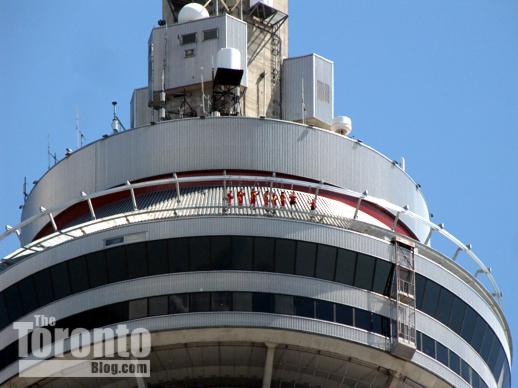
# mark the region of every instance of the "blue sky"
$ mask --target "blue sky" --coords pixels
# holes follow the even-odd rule
[[[517,243],[518,193],[518,2],[511,0],[445,0],[411,1],[332,0],[314,2],[315,8],[306,0],[291,0],[289,16],[290,35],[289,48],[291,56],[315,52],[335,62],[335,113],[352,116],[354,135],[393,159],[406,158],[407,170],[422,187],[436,222],[442,222],[463,241],[472,243],[475,251],[491,268],[504,294],[504,307],[514,333],[518,332],[518,309],[514,301],[518,293],[516,278],[518,271]],[[133,88],[145,86],[147,79],[147,41],[150,29],[160,17],[160,0],[111,0],[23,2],[3,0],[0,5],[0,131],[0,224],[17,224],[23,178],[27,175],[30,185],[44,173],[47,167],[47,138],[50,134],[52,148],[61,159],[66,147],[75,148],[75,111],[79,111],[80,125],[89,142],[110,131],[111,101],[118,99],[123,122],[129,126],[129,102]],[[0,257],[15,248],[16,241],[0,242]]]

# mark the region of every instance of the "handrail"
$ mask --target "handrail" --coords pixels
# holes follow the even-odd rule
[[[426,245],[435,231],[455,245],[457,249],[452,257],[445,255],[454,262],[462,251],[479,267],[473,275],[476,279],[479,274],[485,275],[491,286],[492,290],[487,290],[501,308],[503,296],[489,268],[481,260],[472,250],[470,244],[465,244],[446,230],[442,224],[436,224],[409,209],[407,205],[400,206],[383,199],[369,195],[366,191],[362,193],[321,183],[315,183],[293,179],[279,178],[274,175],[270,176],[230,175],[225,175],[200,176],[176,178],[168,178],[136,183],[128,183],[124,185],[90,194],[82,192],[78,199],[68,201],[62,205],[49,209],[42,205],[39,213],[28,218],[15,226],[6,226],[6,230],[0,235],[0,241],[14,233],[20,236],[21,230],[32,223],[39,220],[46,216],[54,227],[54,215],[58,214],[73,205],[86,201],[91,207],[91,200],[97,198],[126,191],[131,193],[135,190],[156,186],[173,185],[178,186],[185,183],[196,183],[220,181],[226,186],[228,181],[241,182],[249,182],[273,184],[303,187],[307,189],[324,190],[338,194],[353,197],[360,201],[367,201],[395,213],[396,217],[392,231],[395,231],[395,227],[400,216],[404,215],[431,229],[424,245]],[[21,250],[40,251],[32,247],[42,246],[40,245],[48,239],[43,238],[31,243],[6,257],[12,258],[13,254]],[[139,212],[135,205],[134,212]],[[56,227],[54,232],[59,232]],[[316,212],[319,216],[324,216]],[[485,288],[484,284],[479,282]],[[178,208],[174,210],[182,210]]]

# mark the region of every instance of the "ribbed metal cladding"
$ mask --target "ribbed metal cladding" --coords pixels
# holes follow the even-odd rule
[[[76,152],[49,171],[33,189],[23,211],[23,219],[39,212],[40,205],[50,208],[80,197],[81,190],[90,193],[113,187],[126,182],[153,176],[183,171],[236,169],[241,170],[270,171],[305,177],[361,192],[368,188],[370,194],[400,205],[408,204],[412,210],[424,217],[428,217],[428,210],[422,194],[416,187],[415,182],[389,160],[377,152],[348,138],[342,137],[327,131],[283,121],[227,117],[218,118],[177,120],[127,131],[96,142]],[[27,243],[48,220],[42,220],[23,229],[22,240]],[[427,229],[408,221],[409,225],[421,239],[426,236]]]

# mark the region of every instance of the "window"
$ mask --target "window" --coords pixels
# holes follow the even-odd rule
[[[471,342],[475,328],[475,326],[478,315],[471,307],[467,306],[466,309],[464,320],[461,332],[461,336],[469,343],[471,343]]]
[[[38,307],[38,302],[32,275],[20,281],[19,286],[19,290],[24,313],[30,312],[34,310]]]
[[[463,379],[469,383],[471,383],[471,368],[462,358],[461,361],[461,375]]]
[[[192,312],[206,312],[210,311],[210,293],[200,292],[201,293],[196,293],[190,294],[190,306],[189,311]]]
[[[210,241],[209,237],[196,237],[189,239],[190,259],[190,270],[196,271],[211,270],[210,259]]]
[[[487,330],[489,330],[486,334],[483,341],[480,353],[482,357],[484,360],[488,360],[491,349],[495,340],[498,341],[493,333],[490,329]]]
[[[169,240],[168,248],[169,258],[169,268],[172,273],[180,272],[184,272],[188,271],[189,265],[189,239],[183,238],[178,239],[173,239]]]
[[[348,306],[340,305],[336,304],[336,322],[339,323],[346,325],[353,326],[353,311],[352,307]]]
[[[5,304],[4,297],[4,292],[0,293],[0,329],[4,328],[9,322],[9,320],[7,314],[7,308]],[[2,359],[0,355],[0,360]]]
[[[273,272],[274,270],[274,252],[275,240],[271,238],[266,238],[256,237],[254,244],[254,270],[258,271]]]
[[[448,350],[445,346],[438,342],[436,342],[436,350],[437,356],[436,354],[436,359],[443,364],[448,367],[449,363],[448,356]]]
[[[88,274],[90,282],[92,288],[106,284],[107,280],[106,263],[104,251],[99,251],[87,255],[86,258],[88,270]]]
[[[329,246],[319,244],[317,251],[317,256],[315,276],[320,279],[333,280],[335,273],[335,265],[337,252],[337,248]]]
[[[147,298],[143,298],[143,299],[134,300],[129,302],[129,319],[137,319],[146,317],[147,315],[148,300]]]
[[[372,329],[372,325],[371,312],[360,309],[354,309],[354,326],[369,331],[373,330]]]
[[[272,313],[274,310],[274,305],[273,296],[272,294],[260,293],[253,293],[252,299],[253,305],[253,311],[259,312]]]
[[[231,269],[232,250],[231,243],[232,242],[231,237],[223,236],[211,237],[211,254],[215,270],[227,270]]]
[[[147,242],[148,260],[148,267],[150,275],[155,275],[164,274],[169,272],[168,258],[167,245],[167,240],[156,240],[158,241]]]
[[[479,316],[478,315],[476,320],[475,327],[475,328],[471,344],[476,351],[479,352],[484,338],[484,334],[486,331],[486,322]]]
[[[294,300],[293,296],[285,295],[276,295],[274,296],[275,304],[274,312],[279,314],[283,314],[292,315],[295,313]]]
[[[314,316],[318,319],[329,321],[334,321],[334,304],[330,302],[318,300],[315,303],[315,309],[316,315]]]
[[[5,302],[8,309],[8,313],[10,321],[14,321],[20,317],[23,313],[18,286],[16,283],[8,288],[3,292],[5,298]]]
[[[460,374],[460,359],[458,355],[452,351],[450,349],[449,354],[449,368],[455,372],[455,373]]]
[[[253,237],[232,237],[232,269],[237,270],[252,270],[253,248]]]
[[[39,306],[43,306],[53,301],[54,299],[52,285],[50,275],[50,269],[45,269],[34,274],[34,283],[36,292],[39,302]]]
[[[188,33],[190,34],[185,34],[181,35],[181,44],[184,45],[189,44],[196,43],[196,33]]]
[[[148,275],[147,260],[146,243],[137,243],[137,244],[126,245],[126,250],[128,265],[128,275],[129,279],[143,277]]]
[[[289,274],[293,274],[295,270],[295,248],[296,244],[295,241],[279,239],[276,241],[275,258],[275,272],[285,273]]]
[[[55,298],[58,299],[62,298],[70,294],[71,290],[68,273],[67,263],[65,262],[52,266],[50,269],[53,286],[54,294]]]
[[[379,334],[386,336],[390,336],[390,320],[387,318],[377,314],[373,313],[372,314],[372,331]]]
[[[186,49],[184,52],[184,58],[191,58],[195,56],[195,50],[193,49]]]
[[[423,297],[422,311],[429,315],[434,316],[437,305],[440,288],[438,284],[430,280],[427,280]]]
[[[310,277],[314,276],[315,264],[316,248],[316,244],[305,242],[297,242],[296,257],[296,275],[310,276]]]
[[[217,39],[218,37],[218,29],[216,28],[212,29],[206,30],[203,31],[203,39],[204,41],[208,40]]]
[[[390,288],[392,280],[392,271],[393,265],[389,262],[377,258],[376,263],[372,291],[388,296],[390,292]]]
[[[359,253],[358,255],[355,274],[354,285],[360,288],[370,290],[372,289],[372,284],[375,262],[375,258],[370,256]]]
[[[106,258],[108,273],[108,282],[111,283],[126,280],[128,279],[128,275],[127,262],[125,252],[125,246],[114,248],[106,251]]]
[[[88,272],[85,257],[79,257],[69,261],[68,264],[68,270],[69,274],[72,293],[80,292],[89,289]]]
[[[167,315],[168,313],[168,296],[157,296],[155,297],[150,297],[149,300],[149,316]]]
[[[451,292],[446,289],[441,287],[439,298],[439,302],[437,307],[436,318],[444,324],[448,325],[453,302],[454,296]]]
[[[252,311],[252,293],[246,292],[234,292],[233,295],[233,310],[236,311]]]
[[[172,314],[185,313],[189,312],[189,295],[187,294],[178,294],[176,295],[170,295],[169,298],[169,313]]]
[[[213,292],[211,296],[211,300],[212,304],[211,311],[231,311],[232,309],[232,293],[230,292]]]
[[[312,318],[315,316],[314,309],[314,301],[308,298],[295,296],[294,299],[295,315],[300,316]]]
[[[353,285],[357,254],[356,252],[343,249],[339,249],[338,251],[336,269],[336,273],[335,280],[338,282],[349,285]]]
[[[425,286],[426,282],[426,278],[425,278],[421,275],[416,273],[416,306],[418,310],[422,310],[422,305]]]
[[[452,305],[452,309],[450,317],[450,322],[449,327],[453,330],[460,335],[462,327],[465,313],[467,305],[458,297],[454,297]]]
[[[435,345],[435,341],[430,337],[422,333],[422,342],[423,352],[431,357],[435,359],[436,358]]]

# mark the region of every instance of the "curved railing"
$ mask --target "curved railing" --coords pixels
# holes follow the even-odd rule
[[[452,255],[440,254],[454,262],[464,253],[476,266],[474,274],[466,268],[463,269],[472,276],[470,283],[480,285],[495,301],[501,308],[503,296],[489,268],[482,261],[473,251],[470,244],[465,244],[446,230],[443,224],[436,224],[425,218],[411,211],[407,205],[399,206],[382,199],[368,195],[367,191],[360,193],[350,190],[327,185],[323,183],[314,183],[292,179],[278,178],[273,174],[269,176],[224,175],[186,177],[178,178],[175,173],[173,178],[156,180],[137,183],[128,182],[122,186],[89,194],[82,192],[80,197],[50,209],[45,208],[44,203],[40,208],[40,213],[32,216],[15,226],[6,225],[6,230],[0,236],[0,241],[13,234],[20,235],[23,228],[46,217],[55,232],[24,246],[4,258],[8,260],[41,251],[69,240],[89,233],[84,231],[90,228],[96,231],[110,228],[109,223],[117,219],[122,215],[117,215],[101,219],[97,219],[92,199],[123,192],[129,192],[133,207],[133,212],[123,214],[127,221],[129,216],[162,212],[165,209],[142,211],[138,209],[135,190],[158,186],[173,185],[176,189],[179,204],[181,201],[181,184],[187,184],[209,182],[221,182],[224,188],[230,182],[253,182],[257,185],[270,186],[271,188],[295,186],[304,188],[314,193],[316,199],[320,190],[331,192],[341,195],[352,197],[356,199],[356,208],[353,218],[349,218],[323,214],[316,210],[311,212],[294,209],[287,210],[292,214],[300,215],[307,221],[334,225],[339,221],[341,227],[355,230],[354,225],[361,226],[361,231],[372,234],[378,237],[382,234],[396,235],[396,228],[402,215],[418,222],[428,228],[429,232],[424,242],[415,241],[422,248],[430,250],[429,243],[434,232],[453,243],[456,249]],[[357,219],[359,209],[363,201],[377,205],[393,213],[395,218],[391,230],[387,230],[362,222]],[[72,206],[86,201],[90,212],[91,221],[65,229],[59,230],[54,219],[54,215],[58,214]],[[222,204],[208,207],[183,207],[179,205],[168,210],[176,212],[175,218],[183,211],[208,209],[219,210],[223,215],[231,208]],[[478,275],[484,275],[489,283],[489,287],[478,280]],[[241,210],[252,208],[240,206]],[[102,227],[100,223],[105,223],[108,227]],[[120,225],[116,221],[112,227]],[[276,217],[283,217],[278,213]]]

